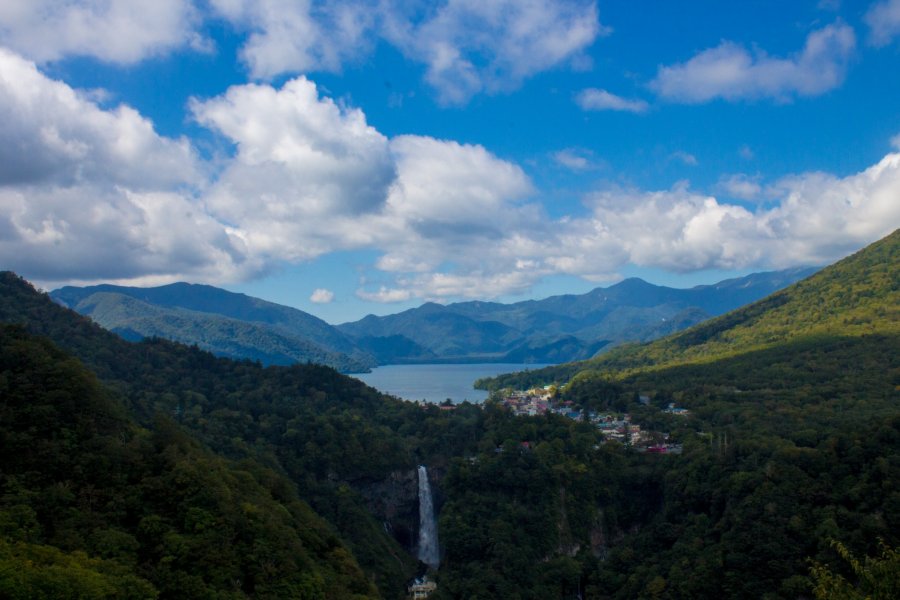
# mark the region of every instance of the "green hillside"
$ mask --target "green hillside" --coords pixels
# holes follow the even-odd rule
[[[258,360],[267,365],[286,365],[309,362],[327,365],[343,372],[363,372],[373,365],[371,359],[361,362],[345,354],[327,350],[306,338],[260,323],[235,319],[212,313],[204,313],[176,307],[164,307],[146,303],[127,295],[111,292],[97,292],[80,300],[73,308],[79,312],[90,316],[95,322],[127,339],[136,341],[146,337],[159,337],[188,344],[194,344],[219,356],[241,359]]]
[[[274,597],[351,598],[356,594],[401,598],[416,566],[413,556],[418,522],[415,465],[426,464],[432,477],[442,551],[435,600],[484,598],[693,600],[726,598],[784,600],[812,597],[818,565],[846,577],[852,587],[858,580],[836,547],[863,558],[900,545],[900,337],[897,329],[897,233],[784,293],[658,343],[615,350],[605,359],[516,376],[519,382],[568,373],[559,399],[588,414],[624,413],[655,440],[667,439],[679,451],[660,455],[607,437],[592,421],[553,414],[515,416],[497,401],[445,410],[389,398],[331,369],[315,365],[272,367],[226,359],[161,339],[128,342],[54,302],[11,273],[0,274],[0,320],[22,326],[0,332],[11,348],[0,370],[0,382],[11,395],[0,416],[4,447],[30,449],[4,456],[0,517],[0,581],[33,596],[47,570],[63,569],[112,598],[126,587],[181,598],[165,581],[190,581],[224,597],[263,597],[278,584]],[[72,365],[88,385],[51,385],[61,379],[45,368],[34,379],[20,376],[38,366]],[[155,539],[139,526],[143,515],[159,515],[165,526]],[[280,558],[299,538],[303,551],[295,563]],[[240,590],[222,588],[222,573],[242,582]],[[344,589],[325,584],[340,572],[349,574]],[[67,357],[33,335],[45,336],[84,364]],[[202,525],[207,515],[223,528],[214,532]],[[895,573],[885,572],[887,589],[896,590]],[[231,539],[248,521],[260,527]],[[222,552],[208,550],[208,539],[220,540]],[[124,459],[128,488],[118,484]],[[679,415],[666,410],[671,403],[689,411]],[[115,532],[94,540],[95,530]],[[691,358],[678,355],[680,342]]]
[[[676,365],[709,362],[808,338],[827,336],[853,337],[872,334],[894,335],[900,332],[900,229],[885,238],[802,281],[794,284],[759,301],[665,338],[646,344],[620,347],[594,359],[530,372],[526,381],[514,374],[483,382],[484,386],[494,388],[523,383],[564,382],[582,370],[599,370],[619,376],[639,370],[660,369]]]
[[[337,326],[341,331],[355,338],[389,336],[401,336],[415,342],[417,352],[406,357],[396,352],[391,357],[402,362],[418,362],[422,349],[426,349],[436,361],[553,363],[591,358],[602,348],[630,341],[648,341],[695,324],[763,297],[815,272],[814,268],[799,268],[775,272],[760,273],[688,289],[678,289],[654,285],[636,278],[628,279],[606,288],[597,288],[585,294],[557,296],[508,304],[478,301],[442,305],[430,303],[392,315],[379,317],[370,315],[358,321]]]
[[[376,419],[379,410],[388,408],[417,417],[423,411],[383,396],[359,382],[329,368],[311,364],[265,368],[256,363],[218,358],[204,351],[159,339],[131,343],[54,302],[11,273],[0,275],[0,322],[19,324],[33,334],[46,336],[82,361],[116,395],[141,426],[156,432],[158,414],[175,421],[184,434],[225,457],[272,469],[290,478],[289,486],[321,516],[327,520],[333,533],[361,564],[366,579],[376,583],[384,597],[395,597],[415,568],[415,562],[366,507],[365,498],[348,486],[380,480],[396,469],[415,468],[410,445]]]
[[[278,474],[253,463],[238,464],[213,455],[160,416],[151,431],[135,425],[121,405],[80,362],[18,327],[0,325],[0,444],[4,450],[0,455],[0,596],[7,598],[190,598],[379,597],[375,589],[330,527],[293,493],[291,485]]]

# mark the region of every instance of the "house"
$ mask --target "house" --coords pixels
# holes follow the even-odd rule
[[[416,579],[412,585],[410,585],[408,589],[409,595],[408,597],[414,600],[424,600],[434,593],[437,588],[436,582],[430,581],[426,576],[420,579]]]

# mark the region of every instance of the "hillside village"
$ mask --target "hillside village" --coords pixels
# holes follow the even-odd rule
[[[571,400],[558,400],[551,385],[543,388],[513,391],[502,395],[499,402],[516,416],[534,416],[550,413],[559,415],[569,419],[589,422],[595,425],[602,434],[605,442],[617,442],[644,452],[666,454],[681,454],[682,445],[669,442],[669,434],[642,429],[641,425],[633,422],[631,414],[625,413],[587,411],[577,408]],[[664,413],[680,416],[688,416],[690,411],[670,403]],[[649,398],[640,395],[641,404],[649,404]]]

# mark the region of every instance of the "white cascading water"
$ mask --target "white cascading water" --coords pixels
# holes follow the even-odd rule
[[[420,522],[418,550],[418,559],[430,567],[437,568],[440,562],[437,529],[433,506],[431,491],[426,466],[418,466],[418,475],[419,511]]]

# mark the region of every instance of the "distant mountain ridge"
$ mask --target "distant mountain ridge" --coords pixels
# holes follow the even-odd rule
[[[628,279],[606,288],[597,288],[585,294],[553,296],[542,300],[531,300],[509,304],[475,301],[442,305],[430,303],[392,315],[381,317],[370,315],[358,321],[339,325],[338,329],[353,338],[393,336],[402,336],[431,352],[435,358],[443,361],[480,359],[486,362],[560,362],[589,358],[602,348],[628,341],[647,341],[669,334],[764,297],[815,272],[815,268],[798,268],[781,271],[755,274],[688,289],[679,289],[654,285],[637,278]]]
[[[811,276],[760,300],[650,343],[626,345],[594,359],[549,367],[528,373],[528,385],[571,380],[577,373],[599,371],[623,375],[669,369],[684,365],[705,364],[795,344],[815,345],[817,340],[852,339],[869,336],[897,336],[900,332],[900,230],[895,230],[892,234]],[[478,382],[481,387],[492,388],[523,384],[516,373]]]
[[[196,345],[221,356],[259,360],[265,364],[322,363],[344,372],[361,372],[380,364],[439,362],[485,362],[556,363],[589,358],[606,347],[628,341],[647,341],[666,335],[765,296],[816,271],[812,269],[794,269],[727,280],[711,285],[680,289],[657,286],[636,278],[580,295],[566,295],[509,304],[490,302],[467,302],[444,305],[432,303],[382,318],[370,315],[359,321],[335,326],[300,310],[207,285],[180,283],[151,288],[106,285],[61,288],[49,293],[55,301],[90,317],[100,325],[131,340],[159,337]]]
[[[265,364],[289,364],[308,361],[328,365],[345,372],[364,371],[378,363],[375,358],[325,321],[299,310],[206,285],[177,283],[159,287],[145,288],[108,285],[77,287],[68,286],[51,292],[51,297],[57,302],[90,317],[104,327],[132,340],[156,336],[198,346],[221,356],[259,360]]]

